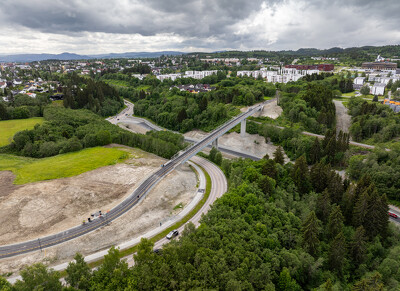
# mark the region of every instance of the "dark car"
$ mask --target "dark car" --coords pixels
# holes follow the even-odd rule
[[[158,255],[162,255],[162,249],[154,249],[153,252]]]
[[[179,231],[177,230],[172,230],[166,237],[167,239],[171,239],[179,235]]]
[[[390,217],[391,216],[393,218],[397,219],[398,217],[399,216],[394,213],[390,212],[388,213]]]

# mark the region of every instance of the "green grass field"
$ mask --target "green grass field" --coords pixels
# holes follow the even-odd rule
[[[0,154],[0,170],[11,170],[16,176],[13,184],[24,184],[38,181],[54,179],[74,176],[101,167],[118,163],[123,161],[129,157],[129,154],[125,151],[115,148],[110,148],[97,147],[93,148],[85,149],[78,152],[69,153],[41,159],[36,159],[17,156],[4,154]]]
[[[129,83],[127,81],[119,80],[105,80],[105,82],[109,85],[117,86],[122,87],[129,87]]]
[[[10,143],[12,138],[14,134],[20,131],[28,129],[33,129],[34,125],[39,123],[39,124],[43,123],[44,119],[40,117],[34,117],[36,118],[22,119],[10,120],[0,121],[0,146],[4,146]]]

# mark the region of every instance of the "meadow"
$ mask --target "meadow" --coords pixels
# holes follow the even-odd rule
[[[36,124],[40,124],[43,123],[44,119],[40,117],[33,117],[35,118],[24,119],[20,119],[10,120],[0,121],[0,146],[4,146],[9,144],[11,142],[13,135],[19,131],[20,131],[28,129],[33,129]]]
[[[69,177],[81,174],[88,171],[96,169],[103,166],[112,165],[126,160],[129,156],[128,152],[115,148],[110,148],[96,147],[86,149],[76,152],[68,153],[46,158],[38,159],[24,157],[5,154],[0,154],[0,171],[5,170],[12,171],[16,177],[13,184],[23,184],[45,180]]]

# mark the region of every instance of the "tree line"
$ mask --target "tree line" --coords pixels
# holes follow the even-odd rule
[[[75,110],[58,107],[46,107],[43,114],[45,121],[42,125],[35,125],[34,129],[21,131],[15,134],[11,144],[2,148],[1,151],[31,157],[41,158],[69,152],[77,151],[85,148],[106,145],[112,143],[116,143],[139,148],[165,158],[170,158],[177,152],[186,146],[181,135],[170,132],[149,132],[145,135],[132,133],[118,127],[104,120],[99,116],[88,110]]]

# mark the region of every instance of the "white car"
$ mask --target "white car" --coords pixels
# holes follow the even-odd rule
[[[179,235],[179,231],[177,230],[172,230],[166,237],[167,239],[171,239]]]

